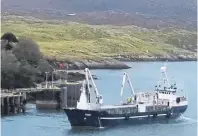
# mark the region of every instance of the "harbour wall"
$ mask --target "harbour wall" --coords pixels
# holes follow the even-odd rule
[[[13,91],[8,91],[1,93],[1,115],[11,115],[19,113],[25,112],[25,107],[26,103],[31,102],[35,103],[37,109],[59,109],[67,107],[76,107],[78,101],[80,96],[80,91],[82,84],[81,82],[68,82],[70,83],[66,83],[59,88],[55,88],[47,89],[49,88],[39,89],[32,89],[26,90],[20,89]]]

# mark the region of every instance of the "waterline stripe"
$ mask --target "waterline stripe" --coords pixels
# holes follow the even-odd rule
[[[125,117],[102,117],[99,119],[110,119],[108,120],[115,119],[125,119]]]
[[[106,120],[110,119],[108,120],[115,119],[125,119],[127,117],[102,117],[99,119],[108,119]],[[143,118],[151,116],[154,116],[152,115],[146,115],[142,116],[132,116],[128,118]],[[168,114],[159,114],[156,116],[166,116]]]

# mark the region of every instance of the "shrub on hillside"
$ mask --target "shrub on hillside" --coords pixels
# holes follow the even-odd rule
[[[20,63],[15,56],[11,51],[6,51],[2,50],[1,53],[1,87],[4,88],[14,88],[15,86],[15,73],[16,75],[19,71]]]
[[[1,65],[2,63],[1,70],[2,79],[1,82],[1,88],[19,88],[34,87],[36,83],[40,83],[44,81],[45,81],[46,76],[45,72],[49,72],[48,76],[48,80],[52,81],[52,75],[53,67],[49,64],[47,60],[44,59],[42,54],[39,49],[39,46],[34,41],[29,38],[23,37],[18,39],[14,39],[17,37],[13,34],[11,34],[7,33],[9,34],[5,34],[2,36],[1,45],[2,48],[1,53]],[[55,80],[60,78],[60,75],[54,73],[53,79]],[[9,43],[12,47],[8,49],[7,51]],[[13,44],[13,42],[17,42],[16,41],[18,42]]]
[[[36,84],[34,83],[39,83],[45,80],[44,76],[46,71],[52,71],[52,68],[49,66],[47,61],[43,59],[43,56],[39,49],[38,45],[32,40],[24,37],[18,39],[17,40],[15,35],[11,33],[5,33],[1,38],[1,49],[2,47],[1,54],[1,76],[2,74],[1,83],[1,87],[4,88],[15,88],[32,87]],[[12,46],[14,41],[18,43],[15,43],[15,46]],[[8,51],[8,45],[11,45]]]
[[[42,55],[37,44],[38,43],[36,43],[32,40],[28,38],[23,37],[18,40],[19,41],[16,46],[17,47],[13,48],[13,55],[14,53],[16,57],[17,57],[19,61],[25,60],[31,65],[37,65],[39,61],[42,57]]]

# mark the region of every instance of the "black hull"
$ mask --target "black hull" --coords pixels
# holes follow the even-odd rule
[[[128,124],[132,125],[137,124],[145,124],[152,123],[164,120],[176,119],[177,118],[183,113],[186,111],[187,107],[188,106],[179,106],[181,107],[176,107],[169,110],[172,112],[167,111],[161,112],[147,112],[139,113],[141,112],[133,113],[135,114],[129,116],[125,115],[115,115],[109,114],[104,111],[93,111],[89,110],[69,109],[64,109],[64,110],[67,115],[69,121],[72,127],[86,127],[93,128],[98,127],[96,128],[105,127],[110,127],[124,124]]]

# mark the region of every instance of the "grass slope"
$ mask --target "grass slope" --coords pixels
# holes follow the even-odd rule
[[[13,32],[17,36],[26,36],[31,38],[39,44],[41,52],[46,56],[51,58],[62,59],[70,59],[74,60],[89,59],[97,59],[107,57],[113,57],[119,54],[124,55],[134,56],[138,55],[155,56],[171,55],[188,54],[194,54],[196,47],[196,32],[192,32],[184,30],[180,30],[171,28],[167,29],[159,30],[154,30],[142,28],[134,26],[125,26],[125,27],[97,25],[90,25],[67,22],[68,21],[59,21],[53,20],[49,21],[45,20],[40,20],[33,18],[29,17],[9,16],[3,16],[1,25],[2,33],[7,32]]]

